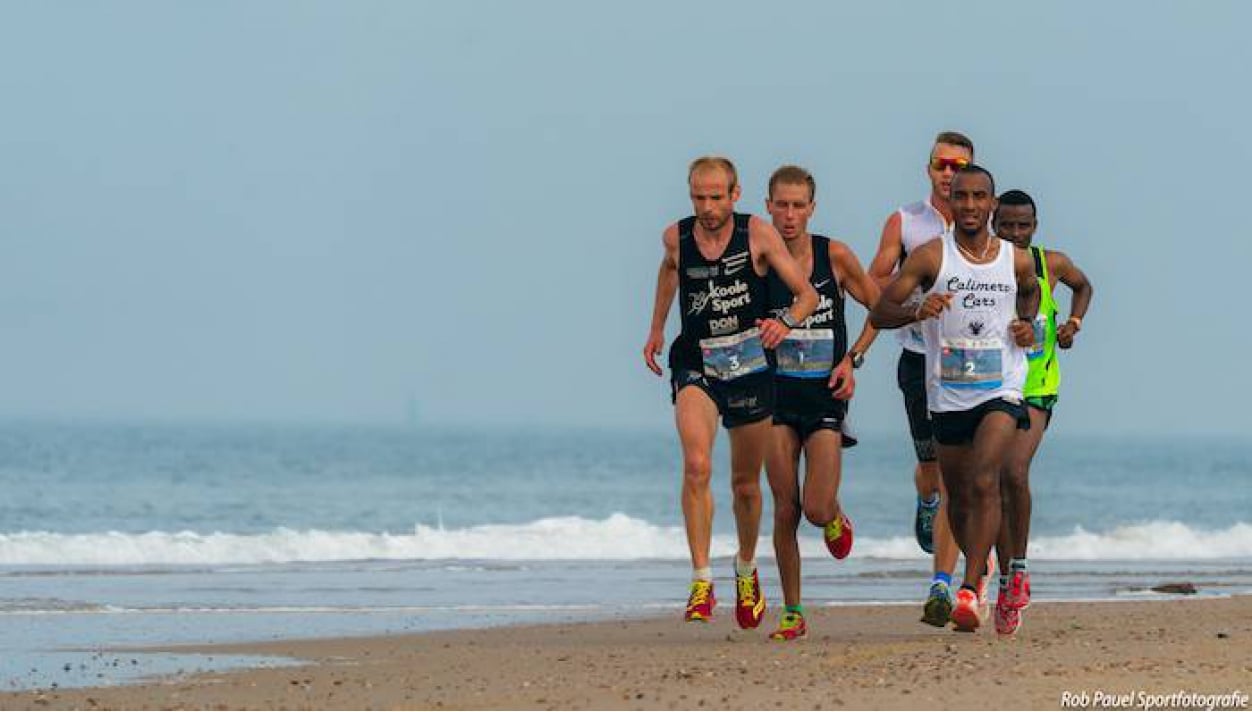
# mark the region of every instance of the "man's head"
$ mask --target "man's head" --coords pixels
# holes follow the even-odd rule
[[[807,224],[815,209],[815,180],[807,170],[793,165],[785,165],[775,171],[769,181],[769,192],[766,205],[774,226],[785,240],[792,240],[808,234]]]
[[[1034,201],[1030,195],[1020,190],[1008,190],[1000,196],[995,210],[993,224],[996,235],[1022,248],[1029,248],[1037,227],[1037,209]]]
[[[693,210],[701,225],[706,231],[715,232],[721,229],[733,214],[734,206],[740,195],[740,188],[735,167],[729,159],[715,156],[705,156],[697,159],[690,164],[688,178]]]
[[[927,165],[927,173],[932,185],[932,193],[937,199],[948,200],[953,174],[963,166],[972,164],[974,159],[974,145],[969,138],[960,133],[952,131],[947,131],[937,134]]]
[[[986,230],[987,224],[996,203],[994,178],[990,172],[980,166],[971,163],[957,171],[952,178],[949,203],[954,219],[954,230],[968,237],[972,237]]]

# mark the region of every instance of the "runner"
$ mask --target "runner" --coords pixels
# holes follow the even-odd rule
[[[879,291],[847,244],[808,232],[808,223],[815,209],[815,181],[809,172],[797,166],[782,166],[770,177],[767,208],[792,257],[820,296],[818,309],[787,336],[777,349],[776,396],[772,445],[766,452],[766,467],[774,501],[773,541],[786,605],[778,629],[769,636],[777,640],[794,640],[808,632],[801,603],[801,560],[796,534],[802,515],[823,531],[825,543],[836,560],[848,556],[853,542],[852,523],[838,502],[842,447],[857,443],[847,430],[848,403],[855,391],[854,369],[859,368],[877,332],[867,323],[849,352],[844,310],[845,291],[868,308],[877,300]],[[770,307],[780,317],[792,304],[792,291],[772,271],[769,276]],[[799,459],[803,452],[806,473],[802,490],[799,479]]]
[[[719,414],[730,435],[733,502],[739,546],[735,562],[737,600],[736,619],[741,628],[758,627],[765,609],[754,558],[761,513],[760,473],[769,438],[774,396],[773,373],[764,351],[775,348],[787,333],[810,315],[819,301],[775,229],[761,218],[733,212],[741,191],[733,164],[723,157],[704,157],[690,164],[688,179],[694,215],[667,227],[663,234],[664,256],[658,273],[653,316],[643,355],[647,366],[659,376],[663,373],[656,360],[664,345],[664,325],[677,288],[681,301],[681,332],[670,347],[669,360],[676,424],[683,451],[682,507],[694,572],[685,617],[688,621],[709,621],[716,604],[709,559],[713,512],[710,487],[712,451]],[[778,319],[768,318],[766,273],[773,269],[796,296],[794,305]]]
[[[1024,348],[1034,340],[1031,322],[1038,308],[1039,289],[1029,254],[991,236],[987,223],[995,203],[994,178],[984,168],[971,164],[960,169],[952,180],[950,202],[955,219],[952,232],[913,251],[871,312],[871,321],[877,328],[898,328],[922,321],[928,406],[931,412],[939,462],[949,498],[949,515],[955,539],[966,558],[963,582],[950,618],[958,631],[975,631],[983,622],[978,592],[979,581],[987,572],[987,560],[1000,530],[1001,510],[999,479],[1015,429],[1028,429],[1030,421],[1021,399],[1027,368]],[[923,301],[915,307],[907,305],[916,288],[923,289]]]
[[[1031,196],[1021,190],[1010,190],[1000,196],[993,223],[996,235],[1030,252],[1040,292],[1040,306],[1034,321],[1034,343],[1027,349],[1028,371],[1024,388],[1024,396],[1032,427],[1015,435],[1001,480],[1004,516],[997,548],[1001,571],[995,614],[996,632],[1011,635],[1021,626],[1021,611],[1029,605],[1030,591],[1027,552],[1032,505],[1029,483],[1030,465],[1049,425],[1059,392],[1060,376],[1056,347],[1070,348],[1087,312],[1094,290],[1086,276],[1065,254],[1030,244],[1037,229],[1037,207]],[[1053,297],[1057,282],[1065,284],[1072,292],[1070,317],[1058,327],[1057,320],[1059,306]]]
[[[918,497],[913,531],[920,547],[933,555],[933,571],[922,618],[924,622],[940,627],[947,624],[952,605],[951,582],[959,553],[949,527],[940,469],[936,460],[933,432],[926,396],[924,347],[920,325],[914,325],[899,330],[897,335],[902,347],[897,369],[897,379],[903,398],[917,461],[914,477]],[[926,168],[931,187],[928,198],[901,207],[888,218],[884,226],[878,251],[869,268],[869,273],[882,288],[887,284],[908,255],[927,242],[951,230],[952,216],[949,200],[952,179],[958,169],[970,164],[974,158],[974,145],[968,137],[958,132],[942,132],[936,136]],[[919,293],[909,303],[915,306],[920,300]]]

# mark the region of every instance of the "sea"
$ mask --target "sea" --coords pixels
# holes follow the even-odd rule
[[[525,623],[682,614],[690,571],[679,502],[679,449],[673,430],[225,425],[143,425],[8,422],[0,431],[0,690],[121,684],[161,676],[295,662],[287,659],[152,651],[176,646],[314,637],[392,634]],[[1169,599],[1152,588],[1167,583],[1191,583],[1202,597],[1252,593],[1252,438],[1102,437],[1068,433],[1046,440],[1033,468],[1032,582],[1035,601]],[[827,554],[817,529],[801,529],[805,605],[921,605],[931,564],[914,540],[913,456],[907,437],[863,434],[860,445],[845,452],[841,501],[856,525],[852,556],[838,563]],[[714,568],[729,587],[735,543],[729,496],[725,436],[715,452]],[[767,599],[781,598],[771,550],[769,488],[762,477],[766,503],[758,556]]]

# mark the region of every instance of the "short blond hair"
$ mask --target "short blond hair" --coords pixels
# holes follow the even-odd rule
[[[810,172],[803,168],[795,165],[784,165],[776,170],[769,179],[768,188],[768,197],[772,200],[774,190],[777,184],[782,183],[792,185],[806,185],[809,190],[809,202],[815,200],[816,188],[815,180]]]
[[[724,157],[711,155],[700,157],[692,161],[689,167],[688,178],[689,185],[692,178],[697,172],[701,172],[710,168],[718,168],[724,172],[729,176],[730,180],[728,187],[729,190],[734,190],[738,183],[737,172],[733,162],[729,159]]]

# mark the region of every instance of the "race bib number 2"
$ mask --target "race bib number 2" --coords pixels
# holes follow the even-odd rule
[[[702,339],[699,343],[702,352],[704,373],[708,377],[724,381],[729,381],[751,374],[767,370],[768,364],[760,338],[759,329],[753,328],[735,335]]]
[[[1001,342],[997,340],[944,340],[941,350],[941,382],[944,387],[960,389],[992,389],[1000,387],[1003,381],[1002,356]]]

